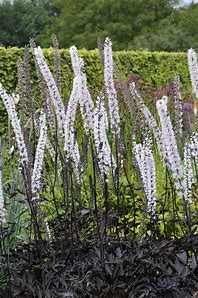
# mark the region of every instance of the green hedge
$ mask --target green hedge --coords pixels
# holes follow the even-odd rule
[[[173,53],[159,52],[137,51],[123,51],[121,52],[115,52],[114,57],[115,61],[124,77],[131,73],[136,73],[140,75],[144,84],[147,85],[154,85],[160,86],[166,84],[168,80],[173,77],[176,71],[180,74],[182,82],[184,86],[189,86],[189,77],[187,63],[187,57],[186,53]],[[15,47],[11,48],[6,48],[0,47],[0,81],[9,92],[15,89],[17,82],[17,69],[16,65],[18,58],[23,56],[23,50]],[[86,50],[80,50],[79,53],[84,59],[86,72],[88,77],[88,83],[91,88],[100,88],[102,81],[102,68],[97,50],[88,51]],[[68,50],[62,49],[60,50],[62,73],[63,80],[65,84],[66,89],[72,81],[73,76],[70,58]],[[52,67],[53,63],[53,50],[51,49],[44,49],[44,55]]]
[[[114,58],[116,63],[124,78],[126,78],[129,74],[134,73],[139,74],[145,87],[150,86],[161,86],[166,84],[171,77],[172,79],[177,71],[180,75],[182,84],[187,95],[191,92],[186,53],[173,53],[159,52],[137,51],[123,51],[121,52],[114,52]],[[24,55],[24,49],[15,47],[11,48],[6,48],[0,47],[0,81],[9,93],[10,92],[14,91],[17,85],[17,60]],[[98,52],[97,50],[88,51],[86,50],[80,50],[79,53],[84,59],[85,63],[85,68],[88,79],[88,84],[93,93],[98,93],[103,85],[103,71]],[[62,76],[63,86],[62,85],[63,96],[68,96],[71,90],[72,86],[73,75],[69,53],[68,49],[61,49],[60,51]],[[0,134],[5,130],[5,118],[6,114],[2,103],[0,101],[0,121],[2,124],[0,128]],[[44,55],[53,71],[53,48],[44,49]],[[31,80],[34,85],[36,78],[33,59],[31,59],[32,70],[31,73]]]

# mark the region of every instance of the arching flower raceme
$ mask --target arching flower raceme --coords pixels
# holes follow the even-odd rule
[[[187,204],[190,204],[192,200],[192,190],[193,176],[193,172],[191,160],[191,149],[189,144],[187,143],[186,142],[184,149],[184,197]]]
[[[20,160],[25,170],[27,165],[29,161],[26,147],[19,120],[17,114],[15,107],[14,101],[12,97],[6,93],[1,84],[0,85],[0,96],[2,99],[5,106],[15,134],[15,138],[16,142],[19,152]],[[32,198],[33,201],[39,198],[40,188],[40,182],[41,172],[44,154],[44,150],[46,137],[45,117],[42,113],[40,123],[40,135],[37,147],[36,154],[33,171],[32,176],[31,186],[33,195]],[[41,220],[44,220],[44,225],[50,239],[51,236],[49,230],[48,224],[43,214],[41,219],[42,210],[38,207],[38,212]],[[2,187],[0,190],[0,208],[1,210],[3,205],[2,202],[3,196]],[[37,203],[35,204],[39,207]],[[1,176],[0,179],[1,181]]]
[[[81,164],[80,154],[77,141],[75,136],[74,129],[74,123],[76,115],[76,112],[78,104],[78,91],[79,91],[78,87],[79,81],[78,82],[78,77],[77,75],[74,79],[73,83],[73,87],[68,104],[66,116],[65,127],[65,141],[64,146],[66,153],[66,159],[67,161],[72,160],[74,161],[76,169],[76,173],[79,178],[80,176],[82,171]]]
[[[78,55],[77,47],[73,46],[70,49],[70,53],[72,64],[73,69],[75,77],[75,79],[79,82],[76,86],[76,95],[74,96],[77,96],[78,102],[80,105],[81,112],[85,125],[85,129],[91,132],[93,131],[94,121],[94,105],[89,91],[87,87],[87,81],[86,76],[83,70],[84,64],[83,60]]]
[[[157,101],[157,105],[158,113],[160,117],[161,125],[161,130],[158,126],[157,123],[148,109],[143,102],[141,97],[135,87],[134,83],[130,84],[130,89],[131,93],[144,117],[146,122],[151,129],[155,137],[158,147],[158,148],[163,160],[167,166],[172,172],[176,187],[179,192],[183,190],[183,186],[181,182],[183,176],[180,157],[178,151],[175,137],[170,117],[167,110],[167,97],[164,96],[162,99]]]
[[[46,148],[48,151],[50,155],[52,160],[55,162],[56,153],[53,146],[52,145],[49,139],[48,138],[47,136],[46,143]],[[36,132],[37,130],[39,134],[40,128],[40,121],[37,120],[39,119],[36,119],[35,124]],[[50,126],[50,121],[49,121],[49,125],[52,132],[53,131],[51,125]],[[44,114],[43,113],[42,109],[40,112],[40,115]],[[47,115],[48,111],[48,109],[46,112]],[[49,118],[48,116],[48,121],[49,119]],[[50,117],[52,116],[51,114]]]
[[[50,231],[48,222],[40,206],[40,201],[41,181],[41,175],[44,157],[44,151],[48,141],[47,136],[46,117],[45,113],[41,110],[40,114],[39,133],[39,137],[37,146],[36,151],[33,169],[32,174],[31,182],[32,194],[32,201],[36,208],[40,221],[43,222],[44,228],[47,236],[50,241],[51,239],[51,233]]]
[[[94,122],[94,105],[87,87],[86,76],[82,69],[84,65],[83,60],[78,55],[77,49],[74,45],[70,49],[70,53],[74,75],[73,86],[67,108],[66,118],[65,125],[65,140],[64,149],[65,147],[67,161],[71,160],[75,163],[76,169],[76,173],[79,181],[82,173],[82,168],[80,154],[77,141],[75,136],[74,127],[74,123],[76,116],[76,112],[79,103],[81,112],[83,118],[86,131],[93,132]]]
[[[147,210],[150,214],[150,217],[154,215],[156,211],[156,171],[154,159],[153,154],[151,149],[150,140],[146,138],[143,144],[137,144],[135,143],[133,148],[133,152],[139,168],[143,186],[147,201]]]
[[[153,133],[156,140],[159,151],[162,157],[163,162],[169,167],[170,167],[167,154],[166,148],[163,141],[160,129],[159,128],[156,121],[149,110],[144,103],[142,99],[135,86],[135,83],[131,83],[130,86],[130,90],[131,94],[136,102],[138,106],[140,111],[144,117],[144,119],[146,123]]]
[[[28,163],[28,155],[27,150],[22,132],[19,119],[17,114],[14,101],[12,97],[6,93],[6,92],[1,84],[0,85],[0,96],[2,99],[5,106],[14,131],[15,136],[15,140],[18,148],[20,159],[20,160],[23,165]]]
[[[179,192],[184,189],[181,183],[182,176],[183,176],[181,164],[181,160],[179,155],[175,137],[171,121],[170,116],[167,109],[167,104],[168,98],[165,96],[163,96],[162,99],[158,100],[156,104],[161,124],[161,129],[164,148],[166,148],[167,156],[169,163],[175,182],[176,187]]]
[[[54,149],[49,140],[48,138],[46,141],[46,147],[50,155],[52,160],[53,160],[54,163],[56,158],[56,156],[55,158],[56,154],[56,153]]]
[[[48,124],[50,128],[50,130],[53,136],[56,136],[56,126],[54,114],[54,110],[51,102],[49,96],[46,96],[46,116]]]
[[[36,47],[33,49],[36,62],[45,81],[48,88],[50,99],[51,99],[54,106],[58,122],[58,125],[61,132],[65,133],[64,130],[65,114],[65,110],[59,91],[55,81],[47,64],[45,59],[41,48],[40,47]]]
[[[76,112],[78,104],[78,77],[75,77],[73,81],[73,87],[68,104],[67,109],[65,125],[65,148],[67,155],[67,159],[72,158],[74,141],[74,123],[76,115]]]
[[[98,158],[98,162],[101,173],[106,174],[107,174],[112,166],[114,170],[116,166],[116,165],[109,143],[107,136],[107,129],[108,125],[107,114],[104,105],[104,95],[100,94],[97,99],[96,104],[94,122],[94,136],[96,147]]]
[[[41,110],[40,121],[40,131],[39,138],[36,150],[36,152],[34,164],[32,175],[31,185],[32,187],[32,199],[33,201],[38,199],[39,197],[40,191],[41,185],[40,187],[41,174],[44,157],[44,151],[46,146],[47,138],[46,118],[44,113]]]
[[[196,132],[192,134],[190,141],[191,153],[194,158],[196,163],[198,164],[198,133]]]
[[[197,58],[195,50],[191,48],[191,49],[188,50],[188,62],[190,77],[192,85],[193,91],[198,99],[198,67]]]
[[[117,135],[119,135],[120,131],[120,120],[118,102],[117,97],[117,93],[114,85],[113,74],[113,64],[112,47],[112,43],[110,39],[106,37],[104,48],[104,80],[108,101],[110,120],[111,128],[113,133]]]

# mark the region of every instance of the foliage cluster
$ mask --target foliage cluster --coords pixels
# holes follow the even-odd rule
[[[124,298],[147,298],[167,298],[186,298],[197,297],[192,295],[198,289],[197,280],[198,266],[197,268],[196,258],[198,243],[198,236],[192,237],[186,237],[175,240],[162,240],[157,242],[150,239],[139,242],[132,242],[124,240],[120,242],[110,238],[108,243],[105,247],[106,262],[104,267],[101,261],[100,249],[96,240],[88,241],[82,241],[80,245],[73,245],[73,253],[71,250],[71,240],[67,238],[61,244],[64,245],[64,252],[60,251],[60,242],[55,243],[51,248],[45,243],[43,244],[45,264],[44,266],[38,261],[36,248],[33,244],[20,246],[16,249],[10,249],[10,255],[12,271],[14,278],[11,282],[11,289],[14,298],[24,298],[41,297],[41,293],[46,298],[51,298],[68,297],[75,298],[79,297]],[[9,291],[2,291],[2,297],[6,298],[10,298]],[[28,254],[32,261],[31,266],[27,258]],[[46,288],[43,282],[44,277],[45,278]],[[55,257],[54,259],[54,252],[58,252]]]
[[[28,42],[30,37],[37,36],[43,31],[43,29],[46,25],[51,23],[51,5],[50,0],[38,0],[34,1],[18,0],[11,1],[7,0],[0,1],[0,16],[1,20],[0,35],[0,44],[7,46],[24,46]]]
[[[145,86],[161,86],[167,83],[168,79],[172,79],[177,71],[180,75],[182,84],[185,88],[189,86],[189,77],[186,53],[148,52],[150,51],[119,51],[114,53],[114,59],[123,77],[126,78],[129,74],[134,73],[139,74],[142,82]],[[8,48],[0,47],[0,73],[1,81],[8,91],[15,91],[17,84],[17,62],[19,58],[23,58],[24,49],[14,47]],[[83,57],[85,64],[85,68],[87,75],[89,87],[92,89],[101,87],[102,81],[102,67],[99,55],[98,50],[79,50],[79,54]],[[65,89],[69,88],[73,78],[70,55],[69,54],[69,50],[65,49],[61,49],[60,52],[61,74],[62,75]],[[43,49],[47,61],[52,70],[53,64],[53,48]],[[31,69],[33,84],[35,78],[33,66],[33,60],[31,60]]]
[[[65,48],[74,44],[80,48],[92,49],[96,48],[96,41],[98,36],[104,37],[109,36],[115,41],[114,46],[115,50],[120,50],[124,48],[128,50],[137,49],[135,50],[144,49],[162,51],[185,51],[193,45],[196,50],[198,47],[198,41],[196,32],[198,16],[198,4],[192,4],[188,6],[178,7],[180,0],[85,0],[49,0],[2,0],[0,3],[0,17],[1,21],[0,36],[0,45],[9,46],[23,46],[29,42],[29,38],[35,38],[44,47],[49,47],[49,40],[45,37],[55,32],[60,42],[60,46]]]

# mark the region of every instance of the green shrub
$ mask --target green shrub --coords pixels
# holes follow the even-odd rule
[[[186,53],[173,53],[159,52],[137,51],[122,51],[114,53],[114,59],[124,79],[127,79],[128,75],[132,73],[136,73],[140,76],[142,85],[147,89],[147,87],[152,86],[159,87],[167,84],[168,80],[174,77],[176,72],[178,72],[180,76],[182,85],[186,91],[191,90],[188,69]],[[17,60],[24,57],[24,48],[10,47],[8,48],[0,47],[0,81],[8,92],[12,92],[15,91],[17,84]],[[93,95],[99,92],[103,86],[103,73],[102,64],[100,59],[98,50],[87,51],[83,49],[79,51],[79,55],[83,57],[85,64],[85,69],[88,80],[88,85]],[[61,49],[60,52],[62,83],[62,92],[63,98],[68,98],[72,88],[73,74],[70,57],[68,49]],[[53,48],[43,49],[46,59],[52,70],[54,65]],[[0,101],[0,121],[5,124],[0,127],[0,135],[4,132],[7,125],[5,122],[5,109]],[[36,86],[36,76],[33,58],[31,56],[31,81],[34,86]]]
[[[135,73],[139,74],[144,85],[150,86],[152,85],[161,86],[167,83],[168,79],[172,78],[176,70],[180,75],[182,83],[185,87],[189,85],[189,78],[186,53],[173,53],[159,52],[137,51],[121,51],[114,53],[114,58],[117,65],[122,74],[126,78],[131,73]],[[0,81],[8,91],[12,91],[16,87],[17,81],[17,62],[18,58],[23,56],[24,49],[20,48],[6,48],[0,47]],[[80,50],[79,53],[84,59],[85,63],[85,67],[88,79],[89,86],[94,89],[97,87],[97,89],[101,87],[102,83],[102,67],[97,49],[89,51],[85,50]],[[73,75],[69,53],[68,49],[61,49],[60,51],[62,72],[63,82],[65,82],[65,88],[72,82]],[[44,49],[44,53],[48,62],[52,67],[53,63],[53,51],[50,47],[49,49]]]

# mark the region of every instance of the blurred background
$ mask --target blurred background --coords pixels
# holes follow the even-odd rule
[[[22,47],[29,42],[29,38],[33,37],[41,47],[48,47],[50,44],[50,37],[52,33],[56,34],[61,47],[67,48],[73,44],[80,48],[93,49],[97,47],[97,36],[103,37],[109,36],[113,41],[114,50],[129,50],[133,49],[137,50],[166,51],[187,51],[188,48],[192,47],[198,50],[198,1],[182,0],[183,1],[175,0],[11,0],[0,0],[0,46],[13,46]]]

